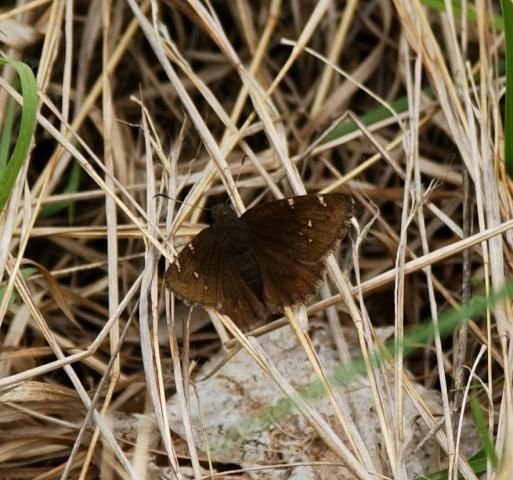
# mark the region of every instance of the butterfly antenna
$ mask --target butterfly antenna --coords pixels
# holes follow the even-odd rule
[[[211,211],[211,208],[205,207],[200,207],[178,199],[170,196],[164,193],[158,193],[153,196],[154,199],[158,197],[162,197],[168,199],[168,200],[172,200],[182,205],[186,205],[192,208],[196,209],[200,209],[204,211]]]

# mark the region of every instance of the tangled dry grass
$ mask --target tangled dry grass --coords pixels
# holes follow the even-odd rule
[[[441,2],[441,11],[412,0],[223,2],[194,0],[32,1],[0,7],[0,40],[4,57],[29,63],[36,75],[39,102],[38,123],[30,152],[1,216],[0,259],[0,479],[106,478],[410,478],[438,471],[441,478],[477,478],[488,470],[488,478],[511,478],[511,464],[486,462],[486,435],[499,458],[511,458],[511,314],[509,302],[494,302],[453,327],[449,335],[424,336],[408,351],[404,342],[422,326],[443,324],[445,311],[457,311],[480,295],[501,290],[511,273],[512,184],[504,169],[503,152],[504,39],[496,15],[485,2],[463,3],[463,10],[444,11],[453,4]],[[350,190],[359,206],[354,232],[328,264],[328,281],[308,309],[295,308],[254,336],[241,335],[228,320],[173,300],[161,281],[168,261],[209,220],[203,208],[228,198],[239,212],[258,203],[290,194]],[[15,125],[21,108],[10,103],[17,74],[5,66],[0,82],[0,127],[5,128],[10,107]],[[212,432],[236,445],[235,451],[212,439]],[[17,132],[2,138],[3,148],[13,147]],[[395,347],[393,356],[381,350],[388,338]],[[340,380],[340,364],[350,379]],[[481,451],[480,464],[469,459]]]

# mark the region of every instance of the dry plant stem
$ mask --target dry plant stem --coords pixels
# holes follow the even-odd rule
[[[96,426],[87,450],[87,453],[84,460],[79,477],[79,480],[83,480],[87,478],[89,468],[97,445],[98,439],[100,439],[100,430],[98,426]],[[106,393],[101,411],[102,418],[107,418],[107,415],[109,408],[119,376],[115,374],[116,363],[120,363],[116,354],[112,367],[109,385]],[[94,407],[93,403],[89,410]]]
[[[69,239],[102,239],[108,237],[107,229],[103,226],[78,226],[76,227],[35,227],[32,231],[31,238],[48,237],[64,238]],[[119,239],[139,239],[142,233],[135,227],[131,225],[116,224],[116,237]],[[52,275],[65,275],[67,272],[78,271],[79,269],[92,268],[91,265],[97,266],[101,264],[106,264],[106,261],[92,263],[87,267],[81,266],[52,271]],[[194,227],[183,226],[177,236],[191,237],[200,232],[202,228],[200,226]],[[118,257],[118,260],[125,259],[133,259],[142,254],[134,254],[124,257]],[[167,232],[163,224],[159,224],[158,232]],[[18,229],[13,233],[19,237],[22,233],[22,229]],[[30,279],[39,278],[35,276]]]
[[[395,1],[396,5],[406,32],[413,47],[423,51],[423,57],[430,72],[436,92],[447,120],[447,126],[452,132],[454,138],[476,186],[476,195],[479,224],[480,229],[484,229],[483,186],[486,190],[486,203],[489,225],[496,225],[499,221],[493,210],[497,204],[497,196],[493,190],[495,184],[491,174],[490,156],[488,150],[486,131],[488,126],[485,121],[481,123],[481,137],[477,134],[472,103],[467,89],[462,89],[465,109],[460,105],[456,91],[446,67],[439,47],[432,33],[424,13],[417,2],[405,2]],[[495,289],[503,283],[503,270],[499,264],[502,258],[500,254],[496,263],[492,257],[490,267],[491,279]],[[486,291],[489,291],[489,277],[488,270],[489,260],[487,245],[482,245],[484,260]],[[502,308],[499,304],[495,310],[499,326],[506,324]],[[501,247],[501,239],[492,241],[490,246]],[[491,359],[489,355],[489,382],[492,382]],[[485,182],[481,183],[482,174],[479,165],[483,166]],[[506,394],[506,401],[509,403],[509,388]],[[465,74],[465,68],[459,68],[460,73]],[[481,81],[486,82],[486,75],[482,75]],[[490,326],[491,319],[488,313],[487,322]],[[507,372],[506,356],[503,362]],[[418,43],[416,39],[422,39],[424,43]],[[493,414],[489,414],[490,422],[493,418]],[[412,18],[416,18],[416,23],[411,22]],[[500,435],[496,438],[500,442]],[[477,142],[481,139],[481,145]]]
[[[396,276],[394,290],[394,342],[395,355],[394,368],[394,383],[395,417],[396,427],[394,428],[396,448],[399,452],[404,441],[403,392],[402,379],[404,374],[403,365],[404,359],[403,355],[404,333],[404,289],[405,277],[404,268],[406,260],[406,249],[408,237],[408,229],[414,214],[414,206],[411,202],[412,190],[413,165],[414,161],[412,149],[412,141],[415,131],[415,122],[411,120],[412,115],[410,110],[410,135],[402,137],[406,156],[406,167],[401,214],[399,241],[395,260]],[[400,44],[406,72],[409,70],[409,56],[406,44],[402,39]],[[413,105],[411,94],[411,87],[408,91],[409,96],[408,100],[409,106]],[[403,465],[397,465],[396,469],[404,476]],[[407,86],[411,77],[406,75]]]
[[[513,229],[513,220],[508,220],[497,227],[486,229],[476,234],[433,251],[428,254],[405,263],[404,268],[404,273],[409,274],[417,271],[429,265],[436,263],[482,243],[484,241]],[[392,282],[396,274],[396,269],[394,268],[362,283],[362,292],[367,293],[383,287]],[[336,295],[328,299],[317,304],[317,308],[326,308],[326,306],[336,303],[341,299],[340,295]],[[352,294],[356,293],[356,289],[353,286]]]
[[[394,329],[395,351],[394,372],[395,380],[394,385],[395,415],[396,427],[394,429],[396,449],[400,449],[404,439],[403,395],[402,379],[404,375],[403,365],[404,321],[404,298],[405,258],[407,239],[407,231],[413,217],[409,202],[412,167],[411,159],[407,164],[407,166],[401,221],[401,231],[397,251],[395,271],[396,271],[394,294],[394,312],[395,316]],[[403,468],[397,464],[396,468]]]
[[[427,286],[431,317],[433,322],[434,330],[434,339],[442,400],[446,433],[448,441],[448,454],[449,458],[448,475],[450,479],[456,470],[455,465],[454,437],[453,434],[449,396],[446,378],[443,349],[439,332],[438,315],[438,307],[436,301],[431,267],[427,266],[424,270]],[[417,212],[417,220],[422,246],[422,253],[425,255],[429,253],[429,246],[424,215],[423,205],[423,191],[420,171],[418,167],[418,131],[416,128],[419,115],[421,75],[421,58],[417,56],[415,64],[414,79],[413,86],[411,83],[410,76],[407,77],[410,94],[413,98],[411,115],[412,132],[416,132],[411,137],[411,147],[412,159],[414,163],[414,191],[417,205],[419,205]],[[409,63],[406,68],[407,72],[409,71]]]
[[[208,439],[205,422],[202,411],[200,407],[200,398],[195,384],[191,384],[195,395],[195,400],[198,406],[199,417],[201,425],[201,429],[203,434],[203,439],[205,443],[206,448],[205,449],[207,457],[209,468],[210,474],[213,478],[214,474],[214,471],[210,449]],[[199,477],[202,478],[204,477]]]
[[[158,257],[155,248],[149,247],[140,292],[140,321],[141,351],[145,377],[152,407],[164,447],[170,464],[178,478],[181,478],[178,461],[171,437],[166,408],[161,368],[161,363],[159,359],[158,339],[155,339],[158,317],[157,303],[158,299],[158,288],[157,277],[155,273]],[[152,153],[146,116],[143,111],[142,119],[144,132],[148,187],[147,196],[147,205],[149,220],[155,220],[155,208],[153,198],[155,192],[153,172]],[[150,330],[150,318],[152,326],[153,335]],[[156,233],[150,230],[150,235]]]
[[[110,56],[110,48],[109,43],[111,36],[110,22],[111,0],[102,2],[102,41],[103,81],[102,90],[104,157],[105,166],[110,175],[105,175],[105,183],[109,189],[114,190],[114,184],[112,180],[114,176],[114,146],[112,142],[114,126],[113,124],[112,97],[110,78],[107,72],[107,61]],[[117,222],[116,206],[111,196],[105,196],[106,212],[108,260],[108,277],[109,317],[113,314],[119,303],[118,279],[119,275],[118,267]],[[107,412],[120,372],[120,363],[118,355],[113,365],[111,381],[102,410],[103,415]],[[119,336],[119,322],[115,322],[109,334],[111,353],[118,350]],[[81,473],[83,479],[87,474],[87,468],[85,463]],[[94,449],[95,441],[92,441],[89,450],[91,457]],[[95,429],[95,437],[99,437],[99,430]],[[68,119],[63,115],[66,124]]]
[[[324,15],[329,6],[330,2],[325,0],[320,0],[316,5],[312,13],[306,23],[290,55],[276,76],[266,93],[267,96],[270,96],[281,82],[291,67],[293,66],[294,62],[302,52]]]
[[[476,375],[475,373],[480,361],[486,350],[486,346],[482,345],[477,355],[471,370],[469,374],[466,386],[462,395],[462,399],[461,403],[463,406],[466,405],[469,392],[471,387],[471,383]],[[455,426],[456,430],[455,458],[454,461],[455,465],[457,465],[459,461],[460,445],[461,440],[464,417],[465,413],[465,409],[461,408],[459,415],[458,421]],[[493,400],[488,394],[487,399],[489,403],[493,403]],[[485,393],[489,393],[486,385],[482,385]],[[478,378],[476,380],[482,384],[481,380]]]
[[[201,477],[201,468],[193,434],[193,428],[190,416],[189,381],[189,376],[184,376],[180,362],[180,354],[176,335],[170,335],[169,339],[170,345],[177,399],[182,413],[182,421],[184,428],[186,441],[195,478]],[[174,324],[174,317],[171,322]]]
[[[488,226],[494,226],[500,223],[499,194],[494,163],[496,159],[490,148],[488,137],[491,126],[489,116],[488,96],[490,95],[492,99],[496,99],[493,90],[489,84],[488,49],[488,40],[486,7],[484,2],[478,2],[479,15],[477,20],[478,24],[480,55],[480,110],[479,123],[481,138],[481,155],[483,164],[484,178],[483,186],[486,200],[485,206]],[[511,331],[512,312],[507,301],[497,305],[494,309],[500,341],[504,359],[504,382],[499,423],[497,430],[496,443],[497,452],[503,450],[505,436],[512,413],[511,380],[511,361],[513,357],[513,346],[511,340],[512,329]],[[496,237],[489,242],[490,254],[490,269],[492,286],[496,290],[503,286],[505,279],[503,250],[504,246],[502,237]],[[493,409],[491,404],[489,415],[489,430],[493,435]],[[491,362],[489,359],[489,380],[490,388],[492,387]],[[489,391],[493,396],[493,390]]]
[[[152,302],[148,300],[149,296],[151,300],[152,281],[155,276],[154,271],[158,259],[155,252],[150,248],[147,257],[147,261],[143,275],[141,287],[139,315],[140,315],[140,325],[141,351],[144,369],[145,377],[153,411],[159,431],[162,437],[163,445],[170,464],[178,478],[182,478],[179,469],[178,461],[169,433],[170,431],[166,411],[166,406],[162,399],[156,369],[160,369],[160,365],[155,364],[153,356],[153,337],[150,331],[149,325],[150,321],[150,313],[153,307]]]
[[[476,186],[477,210],[480,230],[485,228],[485,207],[489,227],[499,224],[498,207],[498,199],[488,143],[487,100],[483,92],[487,92],[488,69],[486,68],[487,46],[484,33],[486,23],[482,17],[478,20],[479,25],[481,72],[480,113],[479,124],[480,130],[478,134],[474,113],[473,104],[467,87],[460,90],[463,96],[464,109],[460,104],[456,89],[452,82],[439,47],[432,32],[429,24],[417,2],[403,2],[395,0],[396,6],[413,48],[425,50],[426,67],[431,73],[435,90],[447,119],[447,125],[452,134]],[[504,272],[502,262],[502,242],[499,237],[490,242],[491,250],[500,254],[489,256],[487,245],[482,245],[484,261],[486,291],[490,292],[489,279],[495,289],[500,288],[504,280]],[[511,403],[509,381],[508,349],[501,334],[501,345],[504,357],[503,362],[507,383],[503,398],[509,410]],[[502,305],[498,305],[493,309],[497,319],[499,331],[503,332],[508,322],[507,315]],[[496,438],[498,449],[502,446],[504,429],[500,427]],[[492,379],[491,356],[488,355],[488,367],[489,388],[492,389]],[[466,73],[459,55],[456,60],[461,64],[458,68],[462,75]],[[487,313],[488,332],[490,332],[491,316]],[[493,422],[494,415],[491,411],[488,418]],[[416,38],[422,38],[423,44],[417,42]],[[419,20],[415,24],[410,21],[414,18]],[[505,425],[500,420],[504,418],[501,414],[499,425]],[[470,84],[470,78],[465,84]],[[488,340],[491,344],[491,334]],[[486,197],[486,203],[482,200]]]
[[[62,105],[61,114],[66,123],[69,123],[70,100],[71,80],[73,53],[73,10],[71,1],[67,0],[64,15],[64,21],[65,39],[64,43],[65,47],[65,56],[63,76],[62,85],[63,83],[62,96]],[[65,134],[65,128],[62,126],[61,134]]]
[[[274,0],[269,10],[269,15],[264,32],[260,36],[260,40],[251,61],[249,68],[249,73],[256,76],[261,66],[268,49],[272,35],[275,30],[277,22],[277,17],[281,8],[281,0]],[[239,119],[247,99],[249,93],[247,88],[243,86],[236,99],[230,118],[232,125],[236,125]],[[223,140],[220,144],[224,144],[229,131],[226,131]]]
[[[105,184],[111,190],[115,189],[112,179],[115,175],[114,168],[114,145],[112,144],[113,128],[112,96],[110,79],[107,69],[107,61],[110,56],[110,50],[109,43],[111,36],[110,22],[111,0],[103,1],[101,7],[103,32],[102,52],[103,70],[102,81],[103,132],[104,162],[108,175],[105,175]],[[119,279],[118,262],[117,215],[115,201],[109,196],[105,196],[107,235],[108,263],[108,277],[109,317],[114,312],[119,302],[118,277]],[[110,332],[110,345],[111,351],[117,350],[117,344],[119,340],[119,323],[116,322]],[[119,376],[120,366],[118,358],[112,372],[113,378]]]
[[[23,5],[9,9],[4,13],[0,15],[0,22],[17,16],[23,13],[29,12],[31,10],[39,7],[51,2],[53,0],[34,0]]]
[[[394,0],[394,4],[401,20],[407,40],[414,50],[422,52],[422,58],[426,68],[431,74],[432,81],[439,100],[447,119],[447,124],[454,138],[460,139],[465,137],[464,131],[467,127],[467,119],[458,99],[458,94],[446,66],[439,46],[431,30],[425,11],[418,0],[410,1]],[[472,153],[466,144],[458,143],[458,147],[463,149],[461,152],[463,160],[469,169],[472,170],[470,160]]]
[[[305,48],[306,52],[321,61],[330,65],[331,68],[345,78],[346,78],[352,82],[360,89],[373,99],[390,113],[395,120],[403,135],[407,134],[406,133],[405,127],[401,121],[400,117],[395,110],[391,107],[389,103],[384,100],[360,82],[354,78],[342,69],[331,63],[324,56],[309,48]],[[282,40],[283,44],[292,46],[296,49],[298,42],[293,42],[289,40]]]
[[[443,285],[436,277],[433,277],[433,281],[435,286],[438,291],[451,306],[458,308],[458,303],[454,300],[452,296]],[[389,237],[397,244],[399,243],[399,238],[397,235],[387,222],[385,222],[381,216],[377,216],[376,221]],[[414,260],[418,258],[413,249],[408,245],[406,252],[409,258]],[[359,199],[361,203],[367,206],[367,208],[371,208],[365,198],[361,197]]]
[[[306,328],[302,328],[292,308],[286,307],[284,312],[295,335],[306,354],[334,410],[337,419],[353,452],[362,465],[367,469],[370,475],[377,475],[369,453],[358,431],[355,427],[348,412],[340,398],[335,392],[327,377],[320,363]],[[306,317],[306,313],[304,307],[300,307],[301,311],[300,314]]]
[[[116,207],[111,198],[107,196],[105,200],[106,204],[107,238],[107,247],[109,251],[108,264],[109,315],[110,317],[119,303],[118,286],[118,265],[116,228],[117,224]],[[113,156],[111,140],[113,127],[112,122],[112,115],[110,85],[108,74],[103,74],[103,112],[104,152],[106,168],[110,175],[106,175],[105,182],[109,188],[115,188],[111,179],[114,174],[113,169]],[[119,378],[120,366],[118,354],[113,353],[119,351],[119,322],[115,322],[110,332],[110,342],[111,354],[115,355],[113,365],[111,379],[102,410],[102,415],[107,412],[117,382]],[[110,2],[104,2],[102,10],[103,42],[103,61],[105,69],[108,54],[107,38],[110,38],[109,30],[110,20],[109,22]],[[88,471],[99,436],[99,430],[96,428],[88,448],[88,452],[80,473],[80,480],[86,478]]]
[[[164,257],[168,256],[167,250],[157,241],[155,237],[149,234],[147,229],[139,219],[115,193],[105,183],[102,179],[91,166],[84,156],[80,154],[78,150],[61,136],[46,119],[38,115],[38,120],[45,129],[60,143],[68,150],[81,165],[84,170],[99,187],[108,195],[114,199],[117,205],[123,212],[140,230],[143,234],[157,249]],[[114,177],[113,178],[100,160],[88,146],[80,137],[75,136],[79,143],[90,156],[98,168],[113,181],[117,188],[127,199],[133,208],[144,218],[145,212],[129,193],[127,189]],[[146,219],[150,226],[161,236],[158,228]],[[50,102],[46,99],[46,105],[54,111]]]
[[[378,383],[375,376],[376,372],[371,363],[368,353],[367,343],[372,344],[371,339],[366,339],[365,328],[361,314],[358,310],[353,297],[336,261],[333,256],[330,256],[327,261],[329,275],[340,292],[340,296],[348,309],[357,332],[362,356],[365,366],[371,392],[380,424],[382,433],[384,437],[384,442],[388,457],[388,461],[393,474],[396,464],[396,453],[392,439],[390,429],[387,423],[387,418],[384,405],[379,393]]]
[[[75,78],[76,80],[75,88],[74,107],[73,111],[74,117],[79,116],[86,95],[86,91],[89,86],[87,79],[90,78],[94,60],[94,56],[97,47],[101,40],[100,35],[102,29],[100,0],[94,0],[89,3],[89,7],[85,16],[82,34],[77,42],[80,48],[77,54],[77,59],[78,65]],[[62,164],[67,162],[63,159]],[[100,77],[99,81],[102,81]]]
[[[364,137],[364,132],[358,129],[352,132],[342,136],[340,136],[333,140],[324,142],[319,142],[319,144],[314,144],[313,148],[305,150],[312,157],[316,157],[327,151],[333,150],[335,148],[346,144],[353,140],[359,139]],[[395,125],[398,119],[402,121],[407,118],[407,112],[397,114],[397,117],[389,117],[366,127],[367,132],[373,132],[381,130],[388,126]],[[385,146],[386,151],[390,151],[400,145],[402,135],[399,135]],[[433,118],[433,113],[437,109],[433,106],[426,106],[424,110],[428,112],[423,118],[423,122]],[[335,123],[333,128],[336,128],[349,113],[349,111],[340,116],[340,121]],[[303,151],[301,154],[291,159],[296,162],[303,158],[305,154]]]
[[[348,112],[348,116],[355,124],[362,133],[375,147],[379,154],[381,158],[387,162],[390,166],[397,174],[400,178],[404,178],[405,173],[388,153],[388,148],[382,146],[374,137],[362,122],[358,118],[358,117],[351,112]],[[393,143],[387,146],[394,147]],[[404,134],[409,132],[405,129]],[[398,137],[398,141],[399,139],[402,137]],[[396,144],[399,145],[399,142]]]
[[[241,24],[241,33],[244,45],[248,48],[252,58],[255,56],[255,53],[258,35],[252,21],[252,12],[248,3],[244,1],[237,1],[234,9],[236,12],[235,14],[238,18]],[[267,25],[271,22],[276,23],[276,19],[272,20],[270,13],[267,17],[266,24]]]
[[[230,151],[234,148],[236,141],[240,141],[242,149],[250,159],[265,180],[278,197],[282,196],[267,172],[256,159],[254,153],[249,147],[245,141],[239,140],[241,136],[238,132],[236,125],[226,114],[222,106],[201,79],[197,77],[192,70],[179,55],[174,47],[168,53],[182,69],[182,70],[191,80],[227,128],[228,129],[224,136],[220,147],[223,154],[227,156]],[[205,191],[211,184],[215,178],[216,170],[210,161],[199,181],[195,184],[185,199],[183,207],[179,211],[177,216],[176,225],[180,224],[185,216],[190,210],[190,206],[195,205],[199,202],[204,201],[204,195]],[[193,211],[192,217],[196,219],[201,210],[197,209]],[[225,169],[228,173],[229,168]]]
[[[468,323],[464,323],[458,327],[455,333],[454,376],[455,387],[453,411],[455,413],[462,409],[464,404],[461,402],[462,394],[461,390],[463,385],[464,369],[467,349],[468,335]],[[471,222],[472,202],[470,193],[471,189],[468,172],[465,170],[463,173],[464,198],[463,199],[463,237],[469,237],[471,230]],[[470,288],[471,266],[469,250],[464,250],[462,262],[462,302],[467,303],[470,299],[471,292]]]
[[[477,20],[478,25],[480,54],[480,76],[479,95],[480,99],[479,120],[481,148],[485,183],[483,183],[486,201],[487,226],[496,226],[501,222],[500,207],[500,197],[496,180],[496,171],[494,162],[501,159],[495,157],[489,145],[488,132],[492,128],[490,124],[488,99],[497,100],[494,90],[489,83],[490,78],[488,60],[489,38],[487,25],[488,21],[487,11],[485,1],[477,2],[479,12]],[[496,447],[499,452],[503,450],[509,422],[513,413],[513,402],[511,388],[511,364],[513,359],[512,324],[512,312],[508,300],[497,305],[494,309],[501,346],[504,356],[504,382],[500,416],[496,439]],[[495,291],[505,284],[504,245],[502,237],[495,237],[489,241],[490,254],[490,269],[492,285]],[[490,410],[489,423],[490,434],[493,434],[493,410]],[[492,382],[492,377],[490,374],[489,380],[491,388]]]
[[[343,329],[341,327],[340,320],[336,309],[333,306],[326,309],[326,314],[328,319],[330,331],[332,332],[332,337],[335,344],[341,363],[348,363],[351,361],[351,357]],[[321,298],[325,299],[330,297],[331,293],[328,286],[325,282],[321,288]]]
[[[168,338],[173,366],[175,382],[179,404],[183,413],[183,423],[185,431],[188,448],[196,478],[201,477],[201,468],[199,461],[196,447],[193,436],[193,429],[189,413],[190,411],[190,392],[189,387],[190,383],[189,366],[189,350],[190,332],[189,328],[192,309],[189,310],[189,314],[183,328],[183,341],[182,362],[180,365],[180,353],[175,328],[176,328],[174,302],[170,305],[171,296],[170,292],[166,288],[165,298],[166,302],[166,320],[169,334]],[[168,190],[173,198],[176,196],[176,186],[175,181],[178,161],[184,140],[185,136],[185,130],[187,122],[184,122],[172,149]],[[170,232],[173,222],[174,208],[167,209],[166,224]],[[210,466],[211,472],[213,472],[211,465]]]
[[[106,442],[102,441],[102,446],[100,456],[99,465],[100,477],[105,478],[113,478],[115,477],[114,473],[121,473],[116,467],[114,460],[113,453],[109,446]],[[107,421],[110,428],[112,428],[112,424],[109,418]],[[78,480],[84,480],[85,478],[82,474]]]
[[[356,8],[358,4],[358,0],[350,0],[345,4],[345,9],[341,16],[339,25],[328,56],[328,60],[329,64],[337,64],[341,52],[345,44],[347,33],[356,12]],[[327,65],[325,67],[318,86],[316,96],[312,104],[310,111],[310,116],[314,116],[324,105],[332,79],[334,72],[332,68]]]
[[[144,414],[140,416],[137,423],[136,444],[134,448],[133,461],[133,465],[138,479],[146,478],[146,474],[150,465],[150,461],[149,454],[151,446],[151,443],[154,437],[154,425],[151,416],[151,411],[149,407],[149,402],[145,402],[146,408]]]
[[[438,443],[444,452],[448,453],[448,444],[447,437],[444,432],[440,430],[439,426],[433,417],[432,413],[419,395],[410,379],[404,375],[402,382],[406,392],[417,409],[420,415],[425,422],[428,428],[431,432],[435,432]],[[459,458],[458,463],[459,473],[463,474],[466,479],[478,480],[472,469],[464,458]],[[393,362],[392,358],[385,357],[383,364],[387,371],[388,371],[392,374],[394,373]],[[378,347],[382,347],[381,343],[378,339]],[[375,334],[373,338],[377,339],[378,338]]]
[[[384,147],[384,149],[381,147],[379,152],[373,155],[368,159],[363,162],[357,167],[332,183],[329,189],[326,189],[326,193],[337,189],[351,180],[357,177],[376,163],[382,159],[390,159],[389,153],[401,145],[402,135],[398,135],[395,139]],[[362,133],[365,131],[369,132],[370,139],[370,130],[363,128]],[[426,121],[432,117],[430,116],[424,118]],[[385,157],[383,156],[383,152],[387,152]],[[380,143],[375,142],[376,147]],[[363,126],[360,121],[361,129]],[[392,161],[391,164],[396,165]]]
[[[37,76],[37,85],[41,92],[46,92],[49,84],[55,62],[58,57],[57,51],[61,35],[60,24],[61,26],[65,7],[65,2],[54,3],[50,6],[50,14],[47,29],[47,33],[45,36],[41,54]]]
[[[435,424],[431,414],[420,398],[407,378],[403,376],[403,383],[407,388],[408,393],[416,405],[429,428],[433,428]],[[447,451],[448,446],[447,443],[447,437],[441,432],[437,433],[437,438],[444,451]],[[471,471],[466,461],[460,459],[459,465],[462,472],[466,472],[467,476],[466,478],[475,478],[475,476],[468,476]],[[360,286],[359,283],[356,288],[353,288],[351,293],[354,295],[358,294]],[[394,271],[387,272],[387,273],[391,281],[395,275]],[[411,262],[410,262],[405,265],[405,273],[407,273],[408,267]],[[362,284],[360,295],[363,293],[365,284]],[[357,262],[355,258],[355,266]],[[357,269],[355,273],[359,273]]]
[[[247,337],[243,335],[235,324],[228,317],[224,316],[222,318],[224,324],[231,333],[260,367],[275,383],[284,393],[298,410],[305,419],[324,441],[328,447],[338,456],[342,459],[345,464],[357,478],[365,479],[369,478],[367,472],[331,428],[327,422],[312,408],[308,404],[293,388],[290,384],[278,371],[267,356],[254,337]]]

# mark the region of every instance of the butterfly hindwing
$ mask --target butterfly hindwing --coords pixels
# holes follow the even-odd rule
[[[244,330],[267,320],[268,316],[268,311],[242,279],[236,267],[224,248],[219,244],[210,227],[203,230],[188,244],[184,247],[175,260],[169,267],[165,276],[166,285],[179,297],[192,304],[198,303],[215,309],[221,313],[227,315]]]
[[[282,312],[284,307],[299,304],[304,304],[316,291],[322,279],[325,268],[323,260],[307,263],[266,247],[259,258],[260,262],[259,264],[263,280],[263,297],[265,305],[274,313]]]
[[[248,330],[264,322],[269,319],[269,312],[267,308],[255,295],[250,288],[244,281],[230,259],[228,258],[221,268],[222,272],[223,283],[217,307],[218,311],[230,317],[243,331]]]

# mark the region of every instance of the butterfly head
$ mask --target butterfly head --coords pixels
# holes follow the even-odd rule
[[[223,221],[224,219],[237,218],[237,216],[233,208],[230,204],[223,203],[219,203],[212,207],[212,218],[215,224]]]
[[[227,204],[218,204],[213,207],[212,211],[213,223],[212,228],[216,235],[218,243],[231,254],[247,250],[249,241],[248,230],[243,219],[239,217],[231,205]]]

